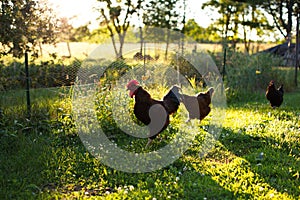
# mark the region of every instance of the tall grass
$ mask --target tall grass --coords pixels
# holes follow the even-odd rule
[[[260,53],[249,55],[239,52],[229,50],[226,57],[225,72],[225,79],[224,81],[227,93],[226,93],[228,101],[235,100],[239,100],[253,98],[258,95],[264,93],[270,81],[273,80],[278,87],[282,84],[284,85],[284,91],[291,91],[295,90],[294,77],[294,67],[282,67],[282,62],[281,58],[273,56],[274,55],[264,53]],[[223,62],[223,55],[219,54],[212,55],[214,59],[219,67],[221,73],[224,73]]]

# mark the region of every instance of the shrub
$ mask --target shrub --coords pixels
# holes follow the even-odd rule
[[[59,86],[68,86],[72,85],[75,81],[78,71],[81,65],[81,61],[76,59],[65,65],[63,62],[47,61],[43,61],[39,63],[30,63],[29,65],[30,87],[33,88],[58,87]],[[15,89],[26,89],[26,76],[24,63],[18,61],[14,61],[9,63],[0,63],[0,91],[5,91]]]
[[[252,97],[255,98],[256,95],[265,91],[268,85],[270,80],[274,80],[279,88],[279,84],[283,84],[285,91],[291,91],[294,89],[293,82],[293,78],[294,74],[291,68],[284,67],[280,67],[282,60],[269,54],[263,54],[265,53],[251,55],[247,55],[243,53],[239,52],[230,52],[229,50],[227,58],[225,69],[225,80],[223,80],[226,88],[227,88],[227,100],[235,100],[248,99]],[[216,62],[220,63],[220,59]]]

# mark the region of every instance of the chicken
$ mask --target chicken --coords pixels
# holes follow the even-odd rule
[[[185,94],[181,94],[181,98],[180,98],[182,102],[186,108],[188,112],[188,120],[186,121],[190,121],[192,119],[199,119],[200,121],[202,120],[210,113],[211,109],[209,105],[211,104],[211,100],[214,90],[213,88],[209,88],[206,92],[201,92],[195,96],[190,96]]]
[[[179,96],[179,87],[173,86],[168,93],[164,96],[162,101],[158,100],[152,99],[150,94],[139,85],[138,81],[132,79],[127,85],[127,90],[129,90],[129,94],[131,98],[135,97],[134,112],[136,118],[149,127],[148,142],[146,147],[150,145],[157,135],[166,129],[170,122],[169,115],[170,115],[176,112],[180,104]]]
[[[270,103],[271,107],[273,108],[280,107],[283,101],[284,90],[283,89],[283,85],[282,85],[277,89],[276,90],[274,82],[275,81],[271,80],[267,88],[266,93],[266,97]]]

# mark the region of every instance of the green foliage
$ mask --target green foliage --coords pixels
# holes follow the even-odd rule
[[[205,83],[202,76],[199,71],[198,72],[194,65],[193,64],[189,62],[186,58],[190,56],[191,55],[186,55],[185,58],[181,57],[174,56],[172,57],[171,66],[179,66],[179,70],[180,74],[190,80],[194,79],[196,81],[196,85],[201,86],[205,85]],[[200,52],[199,55],[198,53],[199,57],[203,56]],[[177,70],[176,68],[173,70]]]
[[[175,29],[179,30],[182,25],[183,19],[183,17],[177,9],[181,2],[177,0],[153,0],[151,1],[146,1],[146,3],[144,7],[143,22],[146,26],[153,27],[165,28],[175,30]]]
[[[249,49],[250,44],[253,39],[253,34],[255,34],[259,37],[255,40],[261,40],[265,38],[261,38],[271,32],[268,31],[275,29],[270,24],[265,14],[261,9],[260,5],[253,3],[253,1],[241,1],[223,0],[219,1],[212,0],[205,2],[202,6],[202,10],[208,7],[215,8],[220,15],[210,27],[215,32],[223,38],[224,42],[229,42],[234,45],[238,42],[243,42],[245,47],[245,51],[249,52],[250,48]]]
[[[127,30],[129,29],[130,25],[130,20],[137,12],[141,12],[139,10],[141,6],[142,1],[133,1],[129,0],[123,1],[117,1],[113,2],[109,0],[98,0],[99,2],[103,2],[105,6],[102,6],[99,10],[102,18],[101,25],[106,27],[112,40],[112,42],[115,48],[115,52],[116,58],[123,58],[123,46],[125,41]],[[116,42],[120,43],[119,47],[117,48]],[[116,39],[115,40],[116,34],[118,39]]]
[[[118,60],[109,64],[104,73],[104,80],[108,83],[114,83],[115,81],[120,79],[131,67],[123,60]]]
[[[286,67],[281,67],[282,60],[280,58],[272,56],[271,54],[258,53],[258,54],[249,55],[239,52],[227,50],[225,72],[225,79],[224,81],[226,90],[227,100],[231,101],[232,100],[238,101],[244,99],[255,98],[257,92],[258,93],[265,92],[270,80],[274,80],[279,87],[283,83],[285,91],[293,91],[295,88],[293,81],[294,75],[294,69]],[[223,56],[225,55],[219,54],[211,54],[216,62],[217,66],[220,66],[219,69],[223,74]]]
[[[293,16],[295,16],[298,14],[299,10],[298,11],[299,6],[299,2],[295,1],[286,1],[272,0],[270,1],[266,1],[260,2],[261,7],[272,16],[272,18],[276,25],[275,26],[277,30],[281,33],[282,37],[289,41],[291,38],[292,30],[294,25],[293,22],[297,22],[293,20]],[[282,10],[286,10],[283,13]]]
[[[89,41],[87,40],[91,37],[91,33],[88,27],[88,25],[85,25],[81,26],[75,29],[74,32],[75,32],[74,35],[75,36],[74,41],[81,42]]]
[[[110,37],[109,32],[106,27],[100,26],[99,28],[92,30],[90,34],[89,33],[89,37],[84,37],[87,35],[82,35],[82,38],[77,36],[77,34],[76,33],[76,37],[78,37],[78,41],[84,42],[88,42],[92,44],[97,44],[107,42]]]
[[[1,1],[0,14],[1,25],[0,34],[0,41],[2,48],[0,48],[0,55],[5,55],[10,54],[16,57],[20,57],[27,51],[35,51],[35,47],[40,43],[54,43],[56,38],[55,34],[56,24],[56,20],[52,11],[45,5],[41,5],[36,1],[32,0],[24,1],[18,1],[7,0]]]
[[[64,86],[68,86],[72,85],[75,81],[78,71],[81,65],[81,61],[76,59],[65,65],[61,60],[55,61],[51,60],[47,61],[41,61],[38,63],[30,63],[29,69],[30,83],[31,88],[51,87]],[[9,63],[0,63],[0,91],[6,90],[27,88],[26,87],[25,64],[21,61],[13,61]]]
[[[218,34],[216,30],[214,30],[213,26],[212,26],[205,28],[202,27],[197,24],[194,19],[190,19],[185,25],[184,30],[185,35],[197,42],[202,43],[221,42],[222,40],[221,36],[219,35]]]

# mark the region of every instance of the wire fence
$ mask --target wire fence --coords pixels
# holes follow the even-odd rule
[[[42,62],[38,65],[30,62],[28,71],[30,78],[30,84],[31,88],[45,88],[52,87],[69,86],[73,84],[75,80],[76,76],[82,62],[78,60],[74,60],[70,65],[65,65],[61,63],[56,63],[48,61],[46,62]],[[25,64],[20,62],[14,62],[8,67],[0,66],[3,69],[0,69],[0,91],[5,91],[17,89],[21,89],[26,87],[26,75]]]
[[[42,61],[39,63],[33,63],[35,62],[28,63],[28,56],[26,52],[24,61],[14,61],[8,65],[2,61],[0,64],[0,111],[1,115],[12,116],[16,116],[9,113],[18,113],[19,117],[24,118],[30,118],[35,111],[42,108],[46,114],[49,109],[43,109],[50,106],[46,104],[54,104],[53,100],[61,97],[65,98],[65,93],[69,90],[69,86],[72,86],[76,80],[77,73],[81,65],[81,61],[77,59],[72,60],[69,64],[65,64],[62,62],[46,61]]]
[[[86,83],[93,83],[100,80],[103,68],[109,71],[104,75],[115,77],[115,72],[108,69],[113,69],[117,70],[119,75],[126,69],[126,63],[114,62],[108,59],[109,49],[106,45],[105,48],[97,48],[102,52],[97,54],[103,57],[91,57],[81,60],[74,58],[66,60],[58,59],[51,59],[46,61],[32,62],[28,62],[28,77],[26,77],[25,61],[16,61],[9,63],[5,63],[6,61],[0,61],[0,114],[6,105],[20,105],[30,107],[35,106],[41,97],[35,94],[41,93],[48,93],[48,96],[61,96],[63,90],[73,85],[78,78]],[[210,54],[213,58],[228,87],[238,91],[238,89],[256,85],[248,90],[250,91],[264,88],[264,83],[270,79],[276,79],[285,84],[286,90],[292,90],[293,71],[281,68],[275,69],[271,66],[278,66],[277,61],[270,57],[259,54],[255,57],[246,56],[241,53],[233,52],[228,50],[225,52]],[[197,73],[191,68],[189,63],[183,62],[177,57],[173,57],[174,61],[173,65],[180,65],[180,73],[188,77],[192,77]],[[135,62],[135,55],[138,44],[129,44],[123,52],[128,52],[126,56]],[[144,55],[150,55],[154,58],[158,55],[163,55],[157,43],[152,49],[151,44],[147,44],[148,50]],[[190,44],[190,54],[199,53],[195,44]],[[26,92],[29,89],[35,92]],[[249,83],[254,80],[254,85]],[[277,69],[280,73],[275,73]],[[31,97],[25,95],[29,93]],[[47,94],[43,95],[47,98]],[[23,109],[21,112],[27,111]],[[161,56],[160,60],[164,59]],[[201,51],[201,44],[199,48]],[[109,77],[105,77],[109,80]]]

